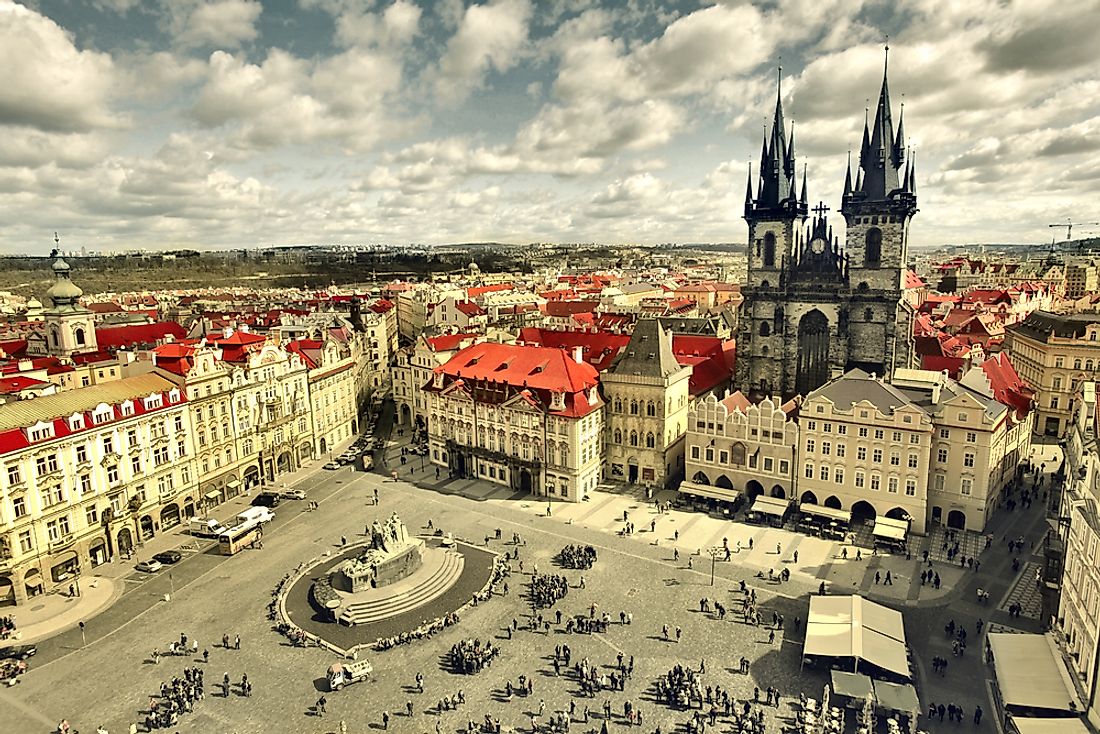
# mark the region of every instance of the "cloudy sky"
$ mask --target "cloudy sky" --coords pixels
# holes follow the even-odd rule
[[[796,153],[808,164],[810,198],[837,207],[848,149],[858,144],[866,104],[874,104],[882,77],[884,39],[889,36],[890,87],[896,109],[904,100],[906,131],[915,150],[921,210],[913,224],[913,244],[1050,241],[1050,221],[1100,221],[1096,192],[1100,181],[1100,31],[1097,0],[787,0],[769,3],[632,0],[218,0],[0,0],[0,248],[3,252],[47,252],[56,229],[66,248],[211,247],[307,243],[438,243],[472,241],[744,242],[742,211],[747,163],[759,156],[761,132],[774,106],[777,64],[782,63],[784,108],[796,127]]]

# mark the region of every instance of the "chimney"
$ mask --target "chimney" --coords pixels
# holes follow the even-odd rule
[[[579,364],[584,364],[583,355],[583,347],[578,345],[578,346],[573,347],[572,354],[574,361]]]

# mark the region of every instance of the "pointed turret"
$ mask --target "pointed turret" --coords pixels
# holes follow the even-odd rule
[[[793,126],[790,139],[787,138],[782,101],[782,67],[777,72],[777,94],[770,132],[766,127],[761,151],[758,193],[746,215],[750,216],[754,213],[770,216],[779,213],[805,216],[805,207],[797,197],[796,182],[797,174],[793,136]]]
[[[751,211],[753,203],[752,174],[751,167],[751,163],[750,161],[748,168],[747,186],[745,200],[745,210],[746,216]]]
[[[848,158],[846,168],[846,173],[843,193],[843,197],[846,197],[851,194],[852,190],[851,163],[851,152],[849,149],[848,154]]]
[[[808,165],[804,163],[804,168],[802,182],[800,197],[800,203],[804,208],[808,206],[807,181]]]
[[[917,187],[915,169],[915,153],[911,153],[910,156],[908,184],[907,188],[910,194],[915,197],[917,192]]]
[[[905,159],[904,113],[904,101],[900,106],[898,128],[893,144],[893,148],[892,155],[893,155],[895,168],[899,167]]]
[[[860,152],[859,163],[859,168],[865,168],[871,165],[872,155],[871,157],[869,122],[869,108],[865,107],[865,122]]]
[[[867,142],[865,125],[865,155],[861,155],[861,165],[864,175],[860,190],[868,200],[883,200],[900,187],[899,174],[900,161],[895,149],[896,138],[893,127],[887,75],[889,47],[887,45],[883,80],[873,124],[870,131],[870,138]]]

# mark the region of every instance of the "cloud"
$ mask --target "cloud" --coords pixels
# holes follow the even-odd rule
[[[1032,72],[1049,73],[1095,64],[1097,48],[1100,44],[1100,22],[1096,21],[1097,6],[1090,0],[1070,2],[1040,8],[1024,9],[1015,14],[1015,23],[1005,31],[987,39],[978,46],[985,53],[988,69],[995,72],[1027,70]],[[1082,22],[1091,13],[1091,21]]]
[[[110,93],[114,84],[115,70],[111,57],[105,53],[77,49],[70,35],[52,20],[21,6],[13,5],[0,6],[0,68],[5,69],[4,81],[0,86],[0,125],[24,126],[45,131],[68,133],[121,126],[125,120],[110,108]]]
[[[168,29],[176,42],[185,47],[235,48],[246,42],[257,38],[258,32],[255,25],[262,11],[262,4],[256,0],[171,0],[167,5],[169,13]]]
[[[465,12],[457,30],[448,42],[445,50],[439,61],[435,81],[435,92],[441,98],[451,103],[459,102],[483,83],[486,74],[491,70],[504,73],[516,63],[518,55],[526,41],[531,9],[528,0],[494,0],[487,4],[470,6]]]
[[[396,0],[380,13],[364,12],[362,8],[356,7],[341,10],[336,17],[336,38],[345,46],[402,46],[411,42],[420,32],[421,7],[407,0]]]

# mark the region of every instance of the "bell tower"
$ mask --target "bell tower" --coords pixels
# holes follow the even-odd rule
[[[83,292],[71,279],[71,267],[58,253],[56,246],[53,254],[58,255],[52,266],[55,281],[45,294],[51,306],[43,313],[48,354],[70,358],[74,353],[93,352],[98,349],[94,325],[94,315],[79,302]],[[55,245],[60,243],[55,233]]]

